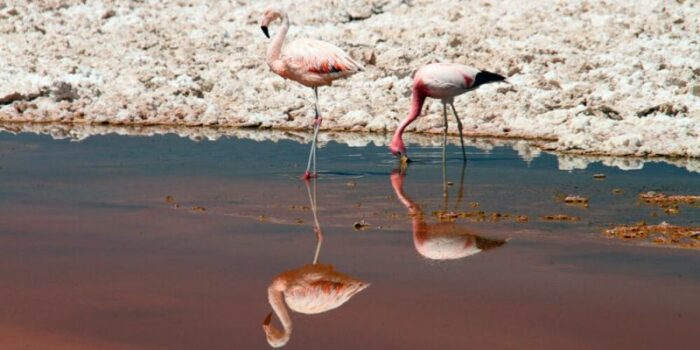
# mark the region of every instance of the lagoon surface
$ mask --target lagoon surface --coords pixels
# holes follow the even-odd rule
[[[636,170],[623,170],[596,163],[580,170],[560,171],[556,156],[545,154],[526,162],[512,148],[498,147],[486,151],[469,146],[469,161],[463,167],[458,146],[448,145],[444,168],[440,147],[408,146],[414,162],[402,170],[384,146],[351,147],[331,142],[318,151],[319,179],[308,183],[298,179],[305,167],[308,145],[286,140],[276,142],[226,138],[197,142],[167,134],[148,137],[105,135],[74,142],[42,135],[1,133],[0,148],[0,349],[269,349],[262,325],[269,313],[276,344],[291,349],[689,349],[697,347],[697,326],[700,322],[700,250],[608,237],[603,231],[611,226],[641,222],[700,227],[700,206],[681,204],[675,212],[639,201],[639,193],[700,194],[700,175],[665,163],[649,163]],[[317,291],[305,294],[294,282],[305,276],[322,277],[331,270],[335,277],[306,284]],[[270,303],[276,294],[288,310],[287,333]],[[567,204],[561,199],[570,195],[587,197],[589,206]],[[551,215],[566,215],[575,221],[545,220]]]

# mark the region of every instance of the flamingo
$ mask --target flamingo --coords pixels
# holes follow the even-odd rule
[[[444,131],[446,135],[448,129],[447,116],[447,108],[449,104],[457,121],[462,149],[463,160],[466,160],[462,123],[453,104],[455,97],[489,83],[502,81],[507,83],[506,78],[498,74],[463,65],[451,63],[435,63],[424,66],[417,70],[414,76],[411,107],[408,117],[400,125],[394,135],[390,144],[390,151],[404,163],[410,161],[402,137],[404,131],[420,114],[426,97],[441,99],[443,106]]]
[[[396,195],[411,215],[414,245],[416,251],[424,257],[433,260],[454,260],[474,255],[480,252],[499,247],[505,244],[507,240],[485,238],[478,235],[468,229],[457,227],[454,222],[442,222],[437,224],[427,225],[421,207],[407,196],[404,192],[403,187],[405,175],[405,171],[394,171],[391,175],[391,183]],[[459,193],[458,204],[463,192],[463,183],[464,173],[462,173],[462,182]]]
[[[269,313],[263,322],[263,327],[268,343],[275,348],[285,346],[290,338],[293,330],[291,317],[287,308],[299,313],[308,314],[318,314],[338,308],[355,295],[367,288],[370,284],[335,270],[332,265],[318,263],[323,234],[317,217],[316,194],[316,188],[314,183],[312,196],[308,180],[306,184],[314,220],[314,231],[317,237],[317,244],[313,263],[279,274],[268,287],[268,298],[270,305],[282,324],[283,330],[278,329],[271,325],[272,313]]]
[[[270,39],[268,27],[270,23],[278,19],[282,20],[282,26],[267,50],[266,62],[273,72],[286,79],[290,79],[313,89],[315,101],[315,108],[314,129],[312,143],[304,179],[308,179],[317,176],[316,169],[316,145],[318,134],[322,119],[319,113],[318,90],[319,86],[330,86],[332,82],[338,79],[346,78],[365,69],[362,65],[354,60],[345,52],[337,46],[322,41],[310,39],[299,39],[288,44],[282,49],[290,24],[287,13],[282,9],[275,7],[269,7],[264,12],[260,21],[260,26],[265,36]],[[313,163],[313,173],[310,171]]]

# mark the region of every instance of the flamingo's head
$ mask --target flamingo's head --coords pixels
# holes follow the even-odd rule
[[[291,336],[291,332],[283,331],[280,330],[271,325],[272,312],[264,319],[262,327],[266,335],[267,341],[271,347],[278,348],[283,346],[287,344]]]
[[[269,24],[280,18],[284,17],[284,12],[282,9],[272,6],[264,11],[260,20],[260,25],[261,29],[267,38],[269,39],[270,37],[268,29]]]
[[[410,162],[410,160],[407,155],[407,151],[405,146],[403,142],[400,138],[396,138],[391,142],[390,147],[391,153],[399,159],[402,163],[406,163]]]

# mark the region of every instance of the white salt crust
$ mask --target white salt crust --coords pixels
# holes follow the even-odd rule
[[[700,157],[700,1],[593,1],[534,1],[360,0],[297,2],[287,0],[273,2],[288,9],[292,24],[289,39],[308,37],[329,41],[345,49],[366,66],[367,70],[320,91],[324,130],[367,132],[392,132],[408,112],[412,71],[427,63],[443,61],[457,62],[507,75],[513,85],[491,84],[458,98],[456,104],[468,135],[508,136],[540,140],[537,145],[545,150],[600,155]],[[313,114],[311,90],[272,74],[263,60],[269,42],[259,29],[258,19],[267,1],[181,1],[16,0],[0,2],[0,120],[16,122],[103,123],[121,125],[240,126],[308,130]],[[408,130],[433,134],[443,132],[440,101],[429,101],[424,114]],[[451,122],[450,133],[456,134],[456,123]],[[273,35],[278,27],[274,24],[270,28]]]

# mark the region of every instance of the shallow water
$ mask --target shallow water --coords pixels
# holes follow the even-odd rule
[[[700,312],[700,251],[675,249],[606,238],[602,230],[613,224],[669,222],[676,225],[699,226],[700,207],[682,204],[677,215],[666,214],[663,209],[639,202],[637,194],[651,190],[674,194],[700,194],[700,175],[666,164],[650,163],[640,170],[626,171],[593,163],[584,170],[559,171],[556,157],[546,154],[525,163],[513,149],[498,147],[488,152],[469,147],[469,163],[463,169],[458,147],[448,146],[445,180],[451,183],[445,198],[440,147],[410,147],[414,161],[402,174],[384,147],[352,148],[331,142],[319,151],[320,178],[307,188],[316,191],[317,213],[323,237],[318,261],[369,285],[341,305],[318,305],[319,295],[301,300],[321,314],[289,313],[294,328],[285,345],[291,349],[425,349],[504,348],[575,349],[608,348],[623,349],[694,348]],[[289,284],[302,273],[288,272],[312,264],[317,247],[313,211],[305,182],[298,180],[306,161],[307,145],[290,141],[268,142],[223,138],[213,142],[195,142],[173,136],[138,137],[105,135],[78,142],[25,134],[0,136],[0,349],[268,349],[262,322],[271,311],[267,289],[279,274]],[[459,212],[484,211],[484,222],[469,217],[439,224],[434,212],[444,210]],[[589,208],[565,205],[561,194],[588,196]],[[547,222],[540,217],[552,214],[565,214],[582,218],[575,222]],[[310,284],[338,293],[349,290],[341,279],[329,284]],[[363,219],[367,226],[358,231],[352,226]],[[604,181],[592,179],[594,173],[606,173]],[[272,316],[272,326],[281,328],[279,318]],[[516,222],[515,215],[527,216],[528,222]]]

